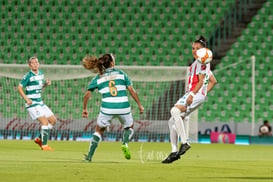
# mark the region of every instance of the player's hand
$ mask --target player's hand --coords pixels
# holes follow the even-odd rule
[[[46,85],[51,85],[51,80],[46,80]]]
[[[85,108],[82,112],[82,117],[84,118],[88,118],[88,112]]]
[[[186,105],[191,105],[193,100],[193,96],[191,95],[189,95],[186,102],[188,104]]]
[[[139,113],[142,114],[143,114],[144,110],[144,108],[141,104],[139,107]]]
[[[43,86],[44,89],[45,87],[51,85],[51,80],[46,80],[46,81]]]
[[[26,101],[27,105],[31,105],[32,104],[32,100],[28,98],[27,99]]]

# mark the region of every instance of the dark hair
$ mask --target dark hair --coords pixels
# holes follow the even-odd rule
[[[268,123],[268,120],[264,120],[263,124],[264,122],[264,124]]]
[[[198,37],[200,38],[193,42],[196,43],[200,43],[202,47],[207,47],[207,42],[204,36],[200,35],[202,36]]]
[[[112,54],[104,54],[103,56],[98,58],[95,56],[90,56],[88,55],[83,58],[82,63],[85,69],[91,70],[95,73],[98,73],[102,75],[105,71],[105,69],[109,68],[111,63],[112,62],[116,60]]]

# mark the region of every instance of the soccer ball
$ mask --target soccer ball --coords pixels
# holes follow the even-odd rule
[[[211,62],[213,57],[212,51],[210,49],[206,48],[201,48],[199,49],[198,49],[196,53],[197,57],[197,61],[201,63],[202,64],[207,64]]]
[[[266,134],[264,133],[268,133],[269,130],[267,126],[262,126],[260,129],[261,133]]]

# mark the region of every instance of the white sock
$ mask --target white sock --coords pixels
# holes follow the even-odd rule
[[[53,127],[49,122],[48,124],[48,128],[50,131]]]
[[[131,132],[131,134],[129,136],[129,140],[131,140],[133,135],[134,135],[134,129],[133,128],[129,128],[129,129]]]
[[[188,144],[189,140],[189,116],[186,116],[183,121],[184,122],[186,137],[186,141]]]
[[[90,141],[90,144],[89,149],[91,147],[92,143],[93,142],[98,143],[102,140],[101,137],[100,133],[96,132],[94,132],[92,137]],[[94,137],[95,136],[97,137]]]
[[[177,132],[175,127],[173,118],[172,116],[168,122],[170,134],[170,139],[172,150],[172,152],[176,152],[179,150],[177,149],[178,137]]]
[[[186,143],[187,141],[186,133],[185,130],[183,121],[180,115],[181,113],[179,109],[175,107],[174,106],[171,110],[171,114],[174,120],[174,124],[178,135],[180,137],[181,143]]]

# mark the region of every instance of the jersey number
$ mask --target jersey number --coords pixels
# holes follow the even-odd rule
[[[109,90],[111,95],[113,96],[117,96],[117,88],[115,86],[115,81],[111,80],[109,83]]]

